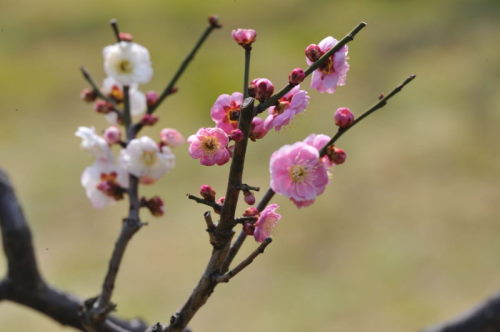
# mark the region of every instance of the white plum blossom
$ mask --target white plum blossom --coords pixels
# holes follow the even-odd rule
[[[117,199],[102,189],[102,184],[107,185],[110,181],[112,186],[113,185],[124,188],[128,188],[128,174],[121,168],[112,161],[105,161],[97,160],[90,166],[86,167],[81,177],[81,183],[85,190],[87,196],[91,202],[92,206],[99,209],[114,203]]]
[[[170,148],[166,146],[159,147],[159,145],[151,138],[144,136],[140,138],[133,139],[121,153],[120,160],[122,167],[132,174],[138,177],[143,184],[150,184],[154,182],[175,166],[175,157]]]
[[[139,90],[137,84],[131,84],[129,90],[130,110],[132,116],[136,116],[141,115],[145,113],[147,108],[147,102],[145,94]],[[123,84],[110,76],[103,80],[101,91],[106,95],[113,95],[113,89],[118,89],[119,94],[123,95]],[[111,112],[111,113],[106,114],[106,118],[110,123],[115,124],[117,118],[116,113]],[[120,100],[124,97],[120,96]]]
[[[82,138],[81,147],[88,152],[94,157],[98,160],[103,161],[112,161],[114,158],[111,150],[108,144],[104,138],[96,134],[94,127],[88,127],[80,126],[75,133],[75,136]]]
[[[123,41],[103,48],[104,64],[104,69],[107,75],[111,76],[119,82],[125,85],[141,84],[149,82],[153,74],[149,52],[146,48],[136,43]]]

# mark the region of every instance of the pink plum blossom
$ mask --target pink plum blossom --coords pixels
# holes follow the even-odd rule
[[[130,141],[126,148],[122,150],[120,157],[120,162],[123,168],[127,170],[130,173],[139,178],[141,183],[145,184],[149,184],[153,183],[175,166],[175,157],[170,148],[166,146],[159,147],[157,143],[149,137],[144,136]]]
[[[280,219],[281,219],[281,215],[275,212],[280,206],[276,204],[271,204],[266,207],[261,213],[258,219],[254,224],[255,228],[253,233],[254,237],[257,242],[263,242],[265,239],[270,237],[272,230],[277,224]]]
[[[172,147],[176,147],[183,144],[185,140],[183,136],[180,132],[175,129],[171,128],[165,128],[161,130],[160,135],[161,142],[167,145]]]
[[[326,135],[322,134],[310,134],[303,142],[310,145],[314,147],[318,150],[318,152],[322,150],[328,143],[330,141],[330,137]],[[331,167],[333,164],[328,157],[328,156],[324,155],[321,159],[325,164],[326,167]]]
[[[211,116],[215,123],[217,128],[221,128],[223,130],[228,134],[233,130],[238,128],[238,120],[233,118],[233,113],[240,111],[243,99],[243,95],[239,92],[235,92],[231,95],[225,94],[220,95],[216,100],[211,109]]]
[[[232,30],[232,38],[240,45],[246,48],[246,47],[250,47],[253,42],[255,42],[256,38],[256,31],[253,29],[240,29],[242,28],[238,29]]]
[[[250,133],[250,137],[254,142],[256,139],[260,139],[262,138],[266,135],[268,131],[265,127],[265,122],[262,118],[256,117],[255,116],[252,120]]]
[[[229,141],[229,138],[225,131],[219,128],[200,128],[196,134],[192,135],[188,138],[189,145],[189,153],[192,158],[196,159],[200,159],[200,165],[210,166],[215,164],[222,165],[229,161],[231,155],[227,146]]]
[[[304,111],[307,107],[309,103],[309,97],[306,91],[300,89],[300,85],[297,85],[281,98],[278,101],[278,105],[270,107],[268,111],[269,115],[265,120],[264,125],[267,131],[273,128],[278,131],[284,126],[288,124],[296,115]]]
[[[319,68],[312,73],[311,87],[322,93],[325,92],[331,94],[335,92],[337,86],[342,86],[346,84],[346,76],[349,69],[349,65],[347,61],[348,48],[346,44],[336,52]],[[339,42],[334,38],[330,36],[323,39],[318,45],[322,55],[326,53],[334,47]],[[306,60],[309,66],[314,62],[315,57],[310,58],[306,56]]]
[[[329,177],[327,169],[324,164],[319,158],[319,152],[315,147],[303,142],[297,142],[292,145],[285,145],[272,154],[270,161],[271,188],[277,193],[289,198],[299,207],[314,199],[323,192],[329,181]]]

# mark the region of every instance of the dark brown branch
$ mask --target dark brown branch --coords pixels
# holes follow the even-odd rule
[[[433,327],[425,329],[421,332],[496,332],[500,331],[500,293],[497,293],[476,307],[454,319]]]
[[[206,205],[212,207],[215,211],[219,212],[221,209],[223,207],[214,201],[211,201],[195,196],[191,194],[187,194],[188,199],[194,200],[195,202]]]
[[[242,229],[239,234],[237,238],[232,245],[221,269],[221,273],[226,273],[235,257],[241,248],[246,239],[247,235],[248,236],[246,232]]]
[[[206,231],[208,232],[209,236],[209,240],[212,245],[212,246],[216,246],[216,241],[214,232],[215,232],[216,227],[213,221],[209,210],[204,213],[204,219],[206,223],[207,227]]]
[[[223,282],[227,282],[236,275],[253,262],[254,259],[260,254],[264,253],[265,248],[272,242],[272,238],[268,238],[264,240],[264,242],[260,244],[258,248],[256,249],[244,260],[233,269],[227,273],[223,275],[216,277],[216,281],[219,283]]]
[[[327,61],[330,56],[339,50],[345,45],[354,39],[355,36],[366,26],[366,22],[360,22],[353,30],[342,39],[330,50],[324,54],[324,55],[305,70],[305,77],[309,76],[312,72],[318,68]],[[290,83],[277,93],[268,99],[264,102],[258,105],[255,109],[255,114],[259,114],[266,110],[268,107],[272,106],[281,98],[296,86]]]
[[[111,19],[110,22],[110,24],[116,39],[118,43],[121,42],[120,33],[117,21],[116,19]]]
[[[84,78],[89,84],[95,92],[97,96],[97,97],[110,103],[114,105],[116,104],[114,100],[104,95],[100,90],[94,81],[90,74],[86,69],[85,67],[80,67],[80,70]],[[121,111],[114,109],[118,114],[121,114]]]
[[[25,219],[12,186],[4,172],[0,169],[0,226],[2,233],[2,242],[7,260],[8,268],[7,276],[0,283],[0,300],[9,300],[29,307],[51,318],[61,324],[84,330],[81,312],[83,305],[82,301],[47,284],[43,279],[38,269],[30,228]],[[98,332],[111,332],[126,331],[135,332],[144,331],[147,325],[138,320],[127,321],[111,316],[109,316],[105,325],[97,329]],[[111,321],[114,326],[121,328],[112,329],[108,326]]]

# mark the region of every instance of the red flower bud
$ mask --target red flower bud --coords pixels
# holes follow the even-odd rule
[[[151,114],[145,114],[141,120],[141,124],[142,124],[145,126],[153,126],[159,119],[160,118]]]
[[[305,73],[303,69],[301,68],[294,68],[290,73],[288,79],[289,79],[289,83],[292,84],[296,85],[301,83],[303,81],[305,77]]]
[[[235,129],[233,130],[232,130],[229,136],[230,138],[236,142],[237,142],[241,141],[244,137],[244,136],[243,132],[239,129]]]
[[[262,102],[268,98],[273,94],[274,90],[274,86],[271,81],[265,78],[259,78],[252,80],[248,88],[248,91],[250,96],[255,98],[261,102]]]
[[[112,111],[113,107],[113,104],[103,100],[99,100],[95,102],[94,107],[95,111],[102,114],[106,114]]]
[[[327,155],[328,157],[331,161],[332,162],[337,165],[343,164],[345,161],[347,156],[345,151],[342,149],[338,148],[334,146],[330,146],[327,151]]]
[[[119,35],[119,39],[122,41],[128,42],[132,42],[133,40],[133,36],[129,33],[124,32],[120,32]]]
[[[260,214],[260,213],[257,208],[253,207],[249,207],[244,211],[243,216],[249,217],[250,216],[256,216]]]
[[[249,205],[254,205],[256,200],[254,194],[250,191],[244,191],[244,198],[245,202]]]
[[[323,53],[317,44],[310,44],[305,50],[305,54],[308,59],[313,62],[314,62],[320,59],[323,54]]]
[[[221,28],[222,26],[219,22],[218,17],[213,15],[208,17],[208,21],[211,26],[215,28]]]
[[[153,216],[158,217],[163,216],[164,214],[164,203],[162,199],[158,196],[154,196],[148,200],[145,197],[141,198],[141,205],[148,208]]]
[[[235,41],[240,45],[245,48],[249,48],[256,39],[256,31],[252,29],[234,29],[236,30],[232,30],[232,36]]]
[[[252,223],[247,222],[243,224],[243,229],[246,234],[250,236],[254,235],[255,227]]]
[[[346,128],[348,127],[354,122],[355,118],[353,114],[350,110],[351,109],[347,108],[343,107],[344,108],[338,108],[334,114],[334,118],[335,124],[341,128]]]
[[[159,96],[157,92],[155,91],[149,91],[147,92],[146,93],[146,99],[147,105],[148,107],[152,107],[154,105],[158,102]]]
[[[200,187],[200,194],[205,200],[213,202],[215,201],[215,197],[216,193],[214,189],[211,186],[207,185],[203,185],[201,186]]]
[[[85,88],[81,91],[80,96],[80,98],[86,102],[93,102],[96,100],[97,96],[97,94],[95,90],[89,88]]]

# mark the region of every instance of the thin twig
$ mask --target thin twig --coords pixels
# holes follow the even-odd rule
[[[117,21],[116,19],[111,19],[110,22],[111,27],[114,33],[116,39],[119,44],[121,42],[120,33]]]
[[[402,90],[402,88],[412,81],[417,76],[413,74],[404,80],[400,85],[395,88],[387,95],[381,99],[376,104],[366,111],[353,122],[349,127],[343,128],[339,128],[336,134],[332,138],[320,151],[320,156],[324,156],[326,153],[329,146],[334,144],[338,139],[350,129],[360,122],[365,118],[379,109],[383,108],[392,97]]]
[[[246,48],[245,46],[245,63],[244,67],[243,92],[243,99],[246,99],[249,95],[248,87],[249,85],[249,73],[250,63],[251,53],[252,49],[251,46],[247,46]]]
[[[207,231],[209,235],[209,239],[210,243],[214,246],[216,245],[216,242],[214,232],[216,227],[212,219],[210,211],[206,211],[203,216],[207,226],[206,232]]]
[[[216,277],[216,281],[219,283],[223,282],[227,282],[235,276],[245,268],[252,263],[255,258],[260,254],[264,253],[265,248],[272,242],[272,238],[268,238],[264,240],[264,242],[260,244],[258,248],[256,249],[244,260],[233,269],[227,273],[223,275]]]
[[[223,207],[214,201],[210,201],[190,194],[187,194],[188,199],[194,200],[195,202],[206,205],[212,207],[215,211],[219,212],[221,209]]]
[[[355,36],[366,26],[366,22],[360,22],[353,30],[342,39],[330,50],[305,70],[305,77],[309,76],[313,71],[320,67],[323,63],[327,61],[330,56],[339,50],[345,45],[354,39]],[[268,99],[264,102],[258,105],[255,109],[255,114],[259,114],[269,107],[273,105],[296,85],[290,83],[277,93]]]
[[[248,236],[246,232],[242,229],[239,234],[237,238],[232,245],[228,253],[223,265],[221,269],[221,273],[226,273],[235,257],[241,248],[247,237]]]
[[[104,95],[100,90],[94,81],[90,74],[84,66],[80,67],[80,70],[84,78],[89,84],[95,92],[97,96],[97,97],[110,103],[114,105],[116,104],[114,100]],[[121,113],[118,109],[119,113]]]

